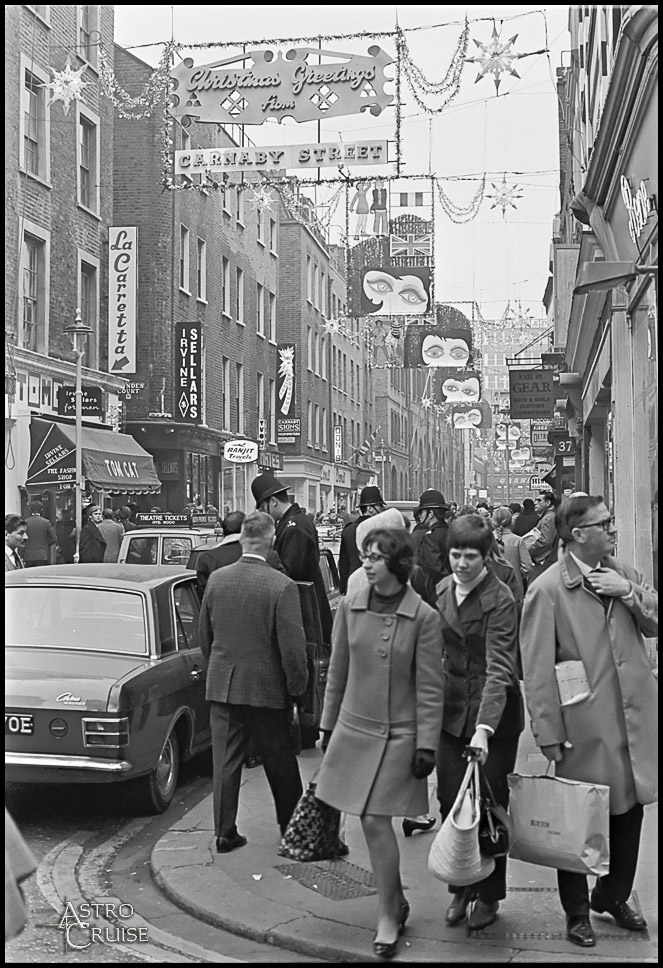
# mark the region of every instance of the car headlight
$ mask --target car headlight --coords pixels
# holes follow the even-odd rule
[[[105,718],[95,719],[84,718],[82,722],[84,746],[89,746],[111,748],[120,748],[128,745],[129,740],[128,717],[116,719]]]

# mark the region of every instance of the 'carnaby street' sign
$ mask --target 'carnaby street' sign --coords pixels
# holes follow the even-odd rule
[[[384,68],[394,62],[380,47],[373,45],[368,50],[368,57],[312,48],[290,49],[286,51],[257,50],[244,52],[211,64],[196,66],[191,58],[186,58],[169,73],[176,87],[169,113],[176,118],[189,117],[198,121],[225,124],[261,124],[270,119],[281,121],[286,117],[298,122],[357,114],[367,111],[376,116],[393,102],[393,94],[384,93],[384,84],[391,79],[384,76]],[[316,62],[307,62],[312,54]]]
[[[212,171],[236,172],[258,170],[262,171],[277,170],[306,170],[321,167],[336,167],[341,163],[357,166],[388,162],[388,144],[386,140],[342,143],[329,143],[312,146],[291,145],[281,146],[248,146],[240,148],[200,148],[193,150],[175,151],[175,174],[190,175],[197,172]]]

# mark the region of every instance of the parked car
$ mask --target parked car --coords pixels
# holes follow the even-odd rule
[[[210,546],[221,541],[223,536],[222,531],[211,529],[204,531],[200,529],[164,527],[162,528],[141,528],[125,533],[121,543],[118,559],[118,563],[149,565],[165,565],[178,564],[185,567],[194,546],[209,542]]]
[[[132,804],[139,812],[160,813],[167,809],[174,796],[181,762],[209,747],[211,740],[202,657],[198,644],[199,605],[194,574],[175,566],[132,566],[116,564],[81,564],[33,568],[6,573],[6,698],[5,702],[6,780],[17,782],[52,783],[126,783]]]

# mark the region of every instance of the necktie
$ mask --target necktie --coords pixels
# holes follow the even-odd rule
[[[605,610],[607,611],[611,600],[611,596],[601,595],[592,585],[588,575],[583,580],[585,587],[591,592],[599,598]]]
[[[23,567],[23,563],[18,555],[17,551],[15,550],[14,549],[13,555],[15,564],[17,569],[22,569]]]

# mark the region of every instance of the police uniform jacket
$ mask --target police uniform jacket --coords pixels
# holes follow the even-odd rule
[[[320,553],[317,531],[312,519],[298,504],[293,503],[285,512],[276,526],[275,535],[275,549],[288,576],[296,581],[306,581],[314,584],[322,626],[324,641],[331,642],[332,615],[323,578],[320,569]]]

